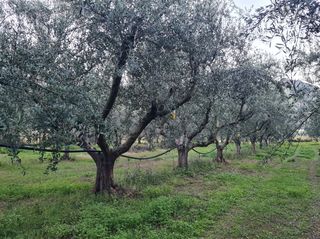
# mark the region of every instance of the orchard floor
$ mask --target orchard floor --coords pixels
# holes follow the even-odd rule
[[[87,155],[81,154],[74,155],[75,161],[60,162],[57,171],[44,174],[48,162],[41,163],[36,153],[24,152],[20,153],[26,173],[23,177],[21,168],[11,162],[8,156],[0,153],[0,238],[146,238],[277,238],[281,239],[298,238],[320,238],[320,176],[319,143],[302,143],[282,147],[268,164],[262,164],[261,159],[270,148],[259,151],[255,156],[250,152],[249,145],[244,145],[241,157],[234,157],[234,149],[231,145],[226,153],[227,165],[212,164],[213,154],[200,157],[194,151],[190,155],[190,167],[188,171],[175,170],[176,162],[176,153],[172,152],[156,160],[140,161],[120,159],[116,166],[116,181],[128,190],[126,196],[96,196],[92,194],[91,189],[94,181],[95,171],[94,163]],[[157,154],[162,150],[132,154],[136,156],[145,156]],[[212,145],[205,149],[198,149],[202,152],[211,151]]]

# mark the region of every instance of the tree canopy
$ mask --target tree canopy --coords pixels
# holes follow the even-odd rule
[[[302,75],[312,79],[319,77],[319,42],[317,38],[319,33],[319,3],[315,1],[295,1],[279,0],[246,18],[230,0],[178,1],[114,0],[97,1],[89,0],[63,1],[28,1],[6,0],[0,7],[0,134],[0,141],[13,147],[28,144],[34,144],[59,150],[75,143],[89,153],[97,167],[95,193],[118,189],[113,177],[114,162],[123,154],[127,152],[143,134],[151,138],[160,136],[166,146],[178,147],[180,167],[187,166],[187,154],[192,148],[214,143],[221,154],[217,155],[217,161],[224,161],[222,149],[233,140],[240,147],[241,140],[250,139],[255,148],[255,141],[280,141],[291,136],[301,122],[294,118],[309,117],[303,110],[317,114],[318,105],[318,88],[314,88],[314,97],[308,98],[305,89],[300,96],[294,83],[294,71],[304,68]],[[289,56],[284,60],[285,68],[281,67],[282,63],[254,49],[249,39],[263,37],[269,39],[279,37],[281,42],[276,45]],[[308,53],[302,54],[300,44],[308,42]],[[259,34],[254,30],[260,28]]]

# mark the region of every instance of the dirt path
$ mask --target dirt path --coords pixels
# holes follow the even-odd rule
[[[311,208],[312,209],[311,224],[312,222],[311,230],[309,236],[310,239],[320,239],[320,177],[318,169],[320,167],[319,154],[317,149],[315,149],[315,160],[311,160],[310,162],[309,169],[309,176],[312,187],[314,192],[316,192],[315,197],[315,199]]]

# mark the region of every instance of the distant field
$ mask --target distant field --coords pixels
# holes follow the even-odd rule
[[[242,154],[240,158],[235,157],[233,145],[230,145],[225,154],[229,163],[225,166],[212,163],[214,153],[200,157],[194,152],[190,153],[190,168],[187,172],[176,170],[176,152],[172,152],[155,160],[141,161],[120,159],[116,166],[116,181],[128,190],[127,196],[121,197],[94,196],[91,191],[95,175],[95,164],[86,154],[73,154],[74,161],[60,162],[58,171],[44,174],[48,163],[39,161],[39,154],[32,152],[23,152],[19,154],[26,172],[24,177],[20,167],[12,164],[8,156],[0,153],[0,238],[146,238],[282,238],[319,238],[320,218],[320,162],[318,152],[320,143],[296,143],[290,147],[286,145],[279,150],[268,164],[261,164],[262,159],[270,149],[263,149],[253,156],[248,145],[244,145]],[[131,153],[135,156],[151,156],[163,150],[157,150],[152,152]],[[213,145],[198,151],[207,152],[212,151]]]

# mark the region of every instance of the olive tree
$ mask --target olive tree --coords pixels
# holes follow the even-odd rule
[[[177,149],[178,153],[178,167],[188,169],[188,157],[189,151],[197,146],[197,141],[201,139],[206,136],[202,131],[204,130],[209,122],[209,118],[211,109],[211,102],[206,99],[198,97],[193,97],[193,99],[175,112],[175,118],[169,118],[164,122],[162,124],[161,130],[161,134],[166,142],[170,145],[174,145]]]
[[[112,192],[116,187],[113,174],[114,164],[121,154],[127,152],[145,128],[156,119],[167,115],[190,100],[199,79],[199,74],[207,62],[219,55],[229,36],[224,19],[230,17],[225,1],[205,1],[200,3],[196,1],[167,1],[163,2],[138,0],[132,1],[58,1],[51,4],[33,1],[8,1],[3,11],[5,16],[1,24],[1,62],[0,85],[8,97],[3,97],[4,103],[9,105],[9,98],[14,98],[17,104],[26,112],[23,117],[28,126],[21,124],[29,129],[26,134],[18,128],[14,130],[20,134],[17,140],[19,144],[27,138],[34,142],[43,143],[58,148],[70,142],[77,143],[90,154],[96,165],[96,173],[95,192]],[[22,112],[10,102],[13,108],[12,119]],[[203,55],[212,46],[211,54]],[[94,147],[95,143],[99,147],[99,151]]]

